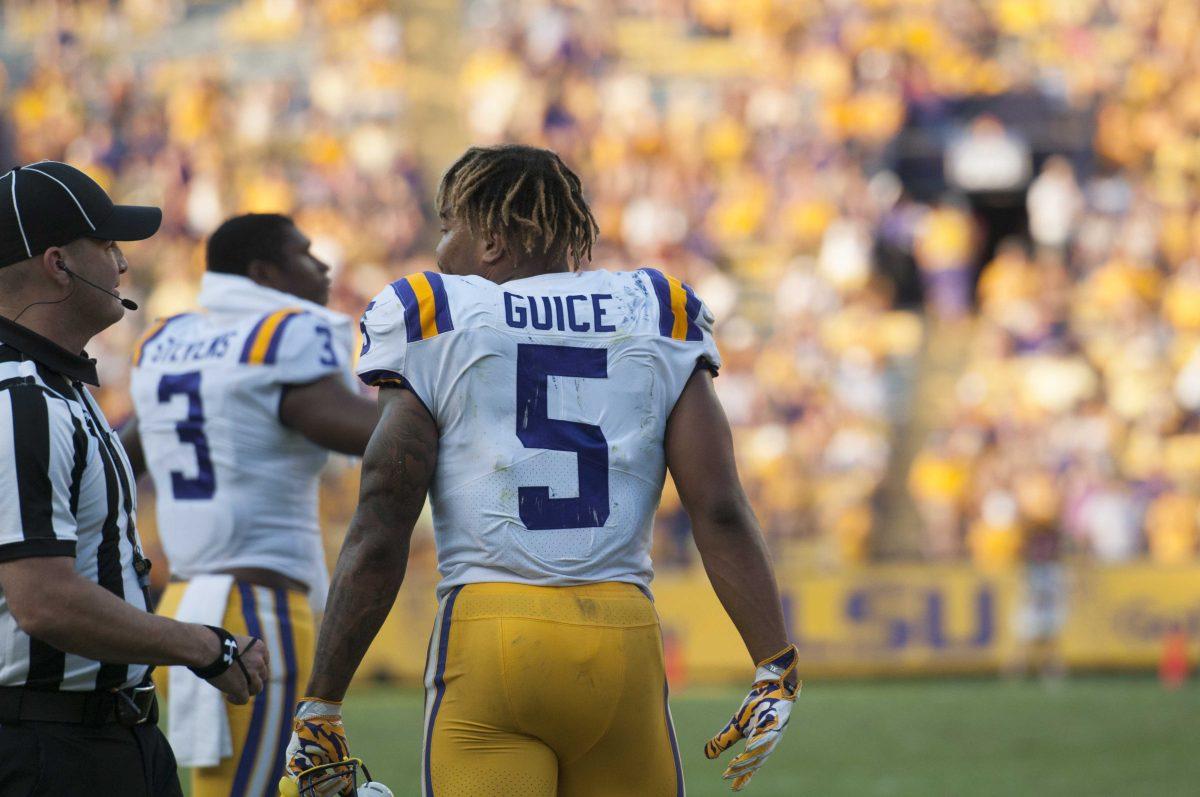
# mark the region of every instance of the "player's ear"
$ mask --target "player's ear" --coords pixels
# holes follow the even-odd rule
[[[251,280],[260,285],[281,290],[285,289],[282,269],[276,264],[267,260],[255,259],[248,264],[246,274]]]
[[[495,233],[488,233],[482,240],[482,247],[481,258],[482,262],[488,265],[495,265],[506,259],[509,255],[508,246],[504,239]]]

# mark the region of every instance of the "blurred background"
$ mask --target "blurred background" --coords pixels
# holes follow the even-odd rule
[[[763,525],[808,683],[786,755],[776,755],[751,787],[760,795],[1192,794],[1200,775],[1194,744],[1200,690],[1187,684],[1200,633],[1200,5],[1193,0],[2,0],[0,4],[0,169],[48,157],[81,166],[122,201],[163,206],[162,232],[126,249],[133,267],[121,288],[144,306],[93,343],[110,420],[127,417],[130,347],[152,318],[188,308],[199,286],[205,237],[228,215],[248,211],[290,212],[336,271],[333,306],[354,316],[387,281],[434,265],[431,199],[441,173],[469,145],[514,141],[554,148],[581,175],[602,230],[593,265],[614,270],[652,265],[689,281],[714,310],[725,367],[716,385],[734,426],[742,475]],[[741,698],[750,663],[699,569],[686,518],[669,483],[656,524],[655,587],[684,765],[693,796],[728,793],[699,749]],[[352,690],[347,715],[356,750],[401,795],[417,782],[421,676],[436,577],[429,517],[417,531],[408,581],[359,675],[389,685]],[[357,462],[335,457],[323,478],[322,518],[332,563],[357,499]],[[152,484],[142,483],[140,525],[155,550]]]
[[[101,402],[114,423],[129,414],[127,382],[131,344],[153,318],[189,307],[203,269],[203,240],[225,216],[244,211],[290,212],[336,271],[334,307],[354,316],[388,280],[433,266],[432,194],[441,173],[467,145],[514,141],[554,148],[582,177],[602,230],[592,265],[613,270],[652,265],[689,281],[714,310],[725,367],[716,384],[736,433],[741,469],[781,575],[791,627],[811,674],[1016,673],[1159,668],[1170,683],[1182,680],[1200,634],[1200,6],[1193,0],[300,0],[5,0],[0,6],[0,168],[50,157],[82,167],[122,201],[163,206],[162,232],[127,250],[133,267],[121,289],[144,306],[92,344],[102,372]],[[686,516],[669,486],[657,520],[655,558],[672,680],[678,685],[743,679],[748,663],[699,570]],[[412,576],[366,673],[416,682],[432,607],[433,549],[428,517],[418,533]],[[331,562],[357,498],[357,463],[339,459],[327,471],[322,504]],[[155,538],[152,486],[141,485],[144,535]]]

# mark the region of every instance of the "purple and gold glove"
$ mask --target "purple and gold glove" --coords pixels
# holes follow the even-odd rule
[[[714,760],[740,739],[746,739],[745,749],[732,759],[722,776],[731,782],[732,791],[740,791],[773,751],[788,723],[792,707],[799,693],[800,685],[794,678],[797,661],[797,650],[793,644],[758,664],[753,687],[741,706],[726,726],[705,744],[705,756]]]
[[[342,777],[335,772],[324,770],[319,782],[312,778],[305,778],[305,774],[314,768],[349,760],[349,748],[341,716],[341,703],[320,700],[315,698],[302,698],[297,705],[293,723],[293,733],[286,751],[286,775],[280,780],[279,789],[282,797],[328,797],[353,794],[355,782],[349,777]]]

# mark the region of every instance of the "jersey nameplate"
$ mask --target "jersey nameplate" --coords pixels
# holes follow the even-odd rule
[[[530,328],[541,331],[552,330],[566,332],[594,332],[603,333],[616,331],[616,327],[606,322],[606,316],[609,310],[604,303],[614,298],[611,294],[582,294],[563,296],[524,296],[504,291],[505,319],[507,326],[516,329]]]
[[[227,332],[208,339],[196,341],[181,341],[168,336],[139,358],[138,364],[146,363],[151,364],[194,362],[224,358],[237,332]]]

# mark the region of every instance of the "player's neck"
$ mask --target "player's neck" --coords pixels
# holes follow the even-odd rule
[[[524,263],[519,265],[501,279],[495,281],[501,284],[505,282],[548,274],[570,272],[570,267],[565,259],[553,263],[541,262]]]

